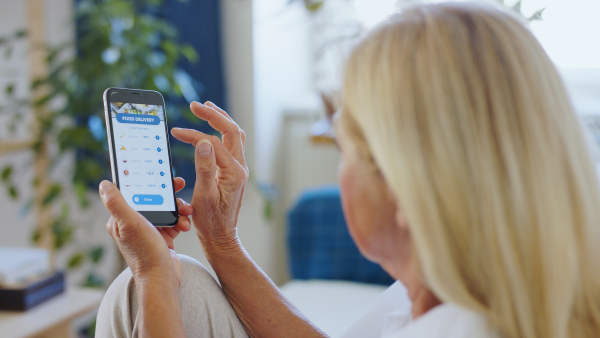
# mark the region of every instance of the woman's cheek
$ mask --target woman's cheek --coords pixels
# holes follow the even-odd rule
[[[347,226],[350,234],[362,255],[367,256],[365,251],[367,242],[366,234],[364,234],[361,230],[364,224],[361,224],[361,214],[365,211],[364,209],[366,206],[363,200],[361,204],[360,196],[364,195],[358,190],[360,177],[356,177],[356,172],[343,163],[340,166],[339,174],[341,198],[342,206]]]

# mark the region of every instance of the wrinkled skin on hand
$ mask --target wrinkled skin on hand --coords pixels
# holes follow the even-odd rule
[[[195,157],[196,172],[197,176],[192,201],[193,210],[192,217],[194,226],[205,251],[211,248],[221,248],[236,244],[238,240],[236,226],[249,173],[244,156],[245,134],[226,112],[210,102],[204,105],[194,101],[190,107],[193,113],[199,118],[208,122],[211,126],[222,134],[222,140],[217,137],[189,129],[173,128],[171,132],[176,139],[192,145],[196,148]]]
[[[174,250],[173,241],[181,231],[188,231],[190,227],[189,215],[193,212],[191,206],[181,199],[177,200],[178,208],[180,216],[176,225],[170,228],[156,228],[139,213],[132,209],[126,202],[118,189],[111,182],[103,181],[100,185],[100,195],[105,207],[110,214],[106,227],[129,266],[136,281],[140,281],[152,278],[159,278],[173,281],[180,287],[182,276],[181,265]],[[176,191],[183,189],[185,185],[184,179],[176,178],[174,182]]]

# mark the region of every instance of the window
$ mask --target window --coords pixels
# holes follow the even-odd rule
[[[600,11],[600,1],[586,0],[523,0],[522,9],[525,14],[530,14],[541,8],[546,8],[543,13],[543,20],[531,23],[532,30],[556,65],[561,68],[600,68],[600,39],[598,35],[600,31],[600,20],[596,19]]]

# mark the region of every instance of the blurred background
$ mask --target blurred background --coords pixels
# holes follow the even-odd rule
[[[0,332],[14,332],[14,336],[48,335],[49,330],[83,336],[92,334],[94,312],[104,291],[125,265],[104,227],[108,217],[97,195],[97,184],[103,179],[111,179],[101,95],[106,87],[124,87],[157,90],[165,95],[169,125],[198,129],[208,133],[219,134],[193,117],[187,106],[191,100],[209,100],[226,109],[247,134],[246,156],[251,173],[239,221],[239,236],[252,257],[278,285],[289,285],[290,280],[341,280],[385,286],[392,280],[366,262],[363,276],[349,275],[337,267],[350,265],[357,253],[345,231],[336,185],[339,155],[333,143],[328,117],[334,112],[342,62],[354,39],[413,0],[26,0],[20,1],[0,0],[0,235],[0,261],[29,256],[51,262],[39,268],[40,272],[64,271],[65,296],[80,291],[76,296],[86,304],[60,303],[77,311],[41,325],[34,331],[19,331],[15,328],[34,321],[33,313],[42,316],[45,304],[25,312],[0,311]],[[600,45],[598,41],[600,2],[585,0],[554,0],[492,1],[509,7],[529,20],[531,28],[561,72],[592,143],[600,143]],[[185,179],[190,188],[194,183],[193,149],[172,139],[174,172]],[[179,236],[175,243],[178,252],[206,262],[193,231]],[[352,306],[371,300],[382,288],[377,288]],[[322,239],[313,247],[306,244],[311,235]],[[335,336],[347,327],[337,326],[328,331]],[[178,195],[189,201],[192,192],[187,189]],[[57,331],[57,322],[68,323],[66,331]],[[340,224],[339,230],[332,232],[329,223]],[[15,251],[38,247],[42,251]],[[338,271],[324,275],[316,271]],[[302,297],[302,291],[288,291]],[[342,298],[358,291],[351,289]],[[600,154],[592,154],[600,164]],[[328,265],[322,266],[325,253]]]

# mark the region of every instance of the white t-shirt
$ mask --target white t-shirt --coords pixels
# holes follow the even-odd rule
[[[397,317],[398,313],[392,313],[388,315],[386,323],[383,329],[382,338],[442,337],[449,338],[466,338],[501,337],[488,324],[484,317],[474,312],[452,304],[442,304],[432,309],[414,321],[404,315]]]
[[[413,321],[411,315],[411,303],[405,287],[399,282],[395,283],[382,293],[360,318],[342,337],[347,338],[370,337],[393,338],[420,338],[424,337],[431,338],[442,337],[446,338],[493,337],[501,337],[488,324],[484,317],[474,312],[452,304],[444,304],[437,306]]]

